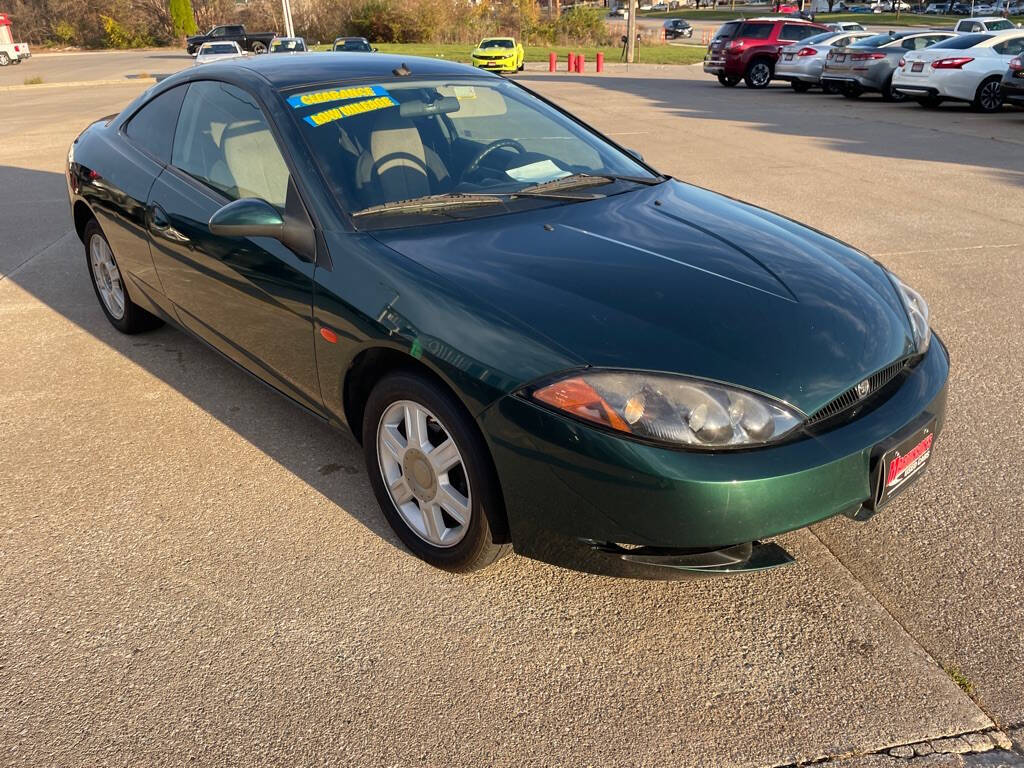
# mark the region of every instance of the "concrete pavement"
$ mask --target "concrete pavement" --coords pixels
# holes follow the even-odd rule
[[[354,440],[325,429],[178,330],[123,337],[106,323],[88,283],[81,246],[71,232],[61,174],[67,145],[86,122],[119,109],[141,89],[137,86],[6,94],[0,116],[0,275],[0,477],[4,502],[0,509],[0,763],[13,765],[330,763],[348,765],[776,765],[862,754],[969,733],[1000,733],[1024,722],[1020,526],[1022,514],[1021,341],[1019,262],[1024,229],[1009,202],[1022,194],[1024,112],[990,116],[789,93],[723,89],[693,67],[600,77],[528,74],[524,81],[680,178],[770,207],[849,240],[874,254],[925,294],[954,361],[950,419],[927,478],[868,525],[839,520],[784,537],[798,564],[761,576],[683,583],[617,581],[568,572],[513,556],[479,576],[457,577],[432,570],[402,550],[377,511]],[[961,690],[943,667],[959,669],[972,692]]]

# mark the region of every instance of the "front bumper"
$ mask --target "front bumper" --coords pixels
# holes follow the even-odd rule
[[[516,57],[509,57],[502,59],[497,59],[491,60],[472,57],[472,66],[486,70],[503,71],[517,71]]]
[[[602,574],[648,578],[679,578],[710,571],[671,565],[671,557],[717,554],[735,545],[754,541],[753,558],[725,571],[750,570],[786,562],[757,541],[843,513],[853,516],[872,499],[871,474],[878,447],[916,424],[925,413],[936,417],[936,433],[940,432],[944,418],[949,360],[941,341],[936,336],[927,355],[910,370],[892,395],[869,412],[831,430],[772,447],[745,451],[706,453],[669,449],[622,438],[567,418],[515,396],[507,396],[481,414],[480,423],[491,448],[503,492],[514,549],[521,554],[563,566]],[[661,560],[630,558],[638,546]]]

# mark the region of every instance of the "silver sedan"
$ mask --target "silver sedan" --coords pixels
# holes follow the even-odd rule
[[[821,75],[821,84],[833,86],[848,98],[856,98],[865,92],[880,92],[886,101],[902,101],[906,96],[892,89],[893,76],[901,58],[909,51],[920,50],[957,36],[949,31],[932,30],[919,32],[891,32],[866,38],[847,47],[834,46],[826,57],[825,66]]]
[[[774,72],[774,79],[789,81],[793,89],[798,92],[804,92],[819,84],[826,57],[830,49],[834,46],[845,47],[873,34],[865,31],[830,31],[813,36],[782,48]]]

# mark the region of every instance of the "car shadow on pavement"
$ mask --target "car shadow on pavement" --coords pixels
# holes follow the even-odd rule
[[[0,166],[0,189],[46,190],[46,198],[38,203],[34,220],[50,222],[50,228],[37,228],[35,244],[23,243],[16,262],[6,265],[0,261],[0,281],[9,280],[78,327],[181,394],[313,488],[394,547],[405,550],[384,519],[365,477],[362,449],[348,431],[336,431],[189,334],[169,324],[150,332],[128,336],[114,330],[101,310],[89,280],[83,247],[73,228],[61,174]],[[0,233],[10,230],[5,196],[0,196]],[[111,390],[117,390],[117,381],[109,382]]]
[[[590,85],[605,91],[615,91],[649,100],[659,111],[684,118],[745,124],[761,131],[790,136],[813,137],[835,151],[873,156],[988,167],[1000,174],[1006,182],[1024,186],[1024,155],[1015,144],[1024,136],[1024,108],[1008,107],[998,114],[975,114],[967,104],[947,103],[928,111],[913,103],[885,103],[880,95],[866,94],[855,100],[814,91],[801,95],[779,85],[753,92],[742,85],[727,90],[709,76],[706,82],[701,80],[635,76],[550,74],[534,75],[525,74],[516,79],[539,83],[558,82]],[[908,111],[897,119],[911,122],[894,130],[892,112]],[[946,127],[957,130],[957,140],[951,141]],[[686,134],[681,125],[677,141],[685,142]]]

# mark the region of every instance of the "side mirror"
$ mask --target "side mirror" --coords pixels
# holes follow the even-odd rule
[[[268,237],[281,240],[284,233],[284,221],[282,215],[273,207],[263,200],[255,198],[243,198],[230,203],[217,210],[210,218],[209,227],[212,235],[228,237]]]
[[[626,148],[626,152],[633,157],[642,163],[644,160],[643,155],[637,151],[632,149]]]
[[[380,50],[376,47],[372,47],[371,50],[371,52],[377,52]],[[1018,26],[1020,26],[1019,24]]]

